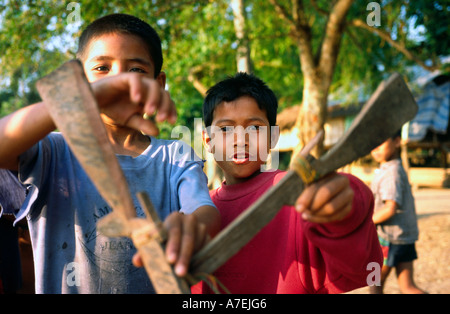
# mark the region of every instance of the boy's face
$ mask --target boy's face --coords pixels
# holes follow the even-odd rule
[[[154,64],[145,43],[137,36],[127,34],[115,33],[107,34],[91,39],[88,45],[82,62],[86,76],[89,82],[93,82],[106,77],[128,72],[136,72],[149,78],[154,79]],[[165,88],[166,77],[164,72],[161,72],[156,79],[162,88]],[[116,123],[105,115],[102,114],[102,118],[107,125],[113,125]]]
[[[265,109],[261,110],[256,102],[253,98],[247,96],[243,96],[231,102],[223,102],[215,108],[209,135],[205,140],[207,146],[209,151],[214,154],[215,159],[220,168],[224,171],[226,182],[229,185],[242,182],[259,173],[261,166],[267,159],[270,148],[271,138],[270,126]]]
[[[380,162],[378,163],[383,163],[393,159],[393,158],[397,158],[400,147],[400,137],[396,137],[395,139],[390,138],[370,152],[375,161]]]
[[[136,72],[154,79],[154,65],[146,45],[139,37],[130,34],[112,33],[107,34],[91,39],[88,44],[83,62],[84,69],[89,82],[93,82],[102,78],[113,75],[126,72]],[[156,78],[163,88],[165,85],[165,76],[162,71],[161,74]]]

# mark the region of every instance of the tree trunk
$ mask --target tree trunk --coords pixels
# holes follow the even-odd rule
[[[299,140],[300,138],[299,146],[294,151],[295,154],[302,148],[319,132],[324,130],[324,126],[327,116],[327,97],[329,88],[329,84],[324,84],[323,80],[330,81],[330,80],[314,76],[313,77],[305,76],[304,79],[303,96],[303,100],[296,123],[296,126],[299,130]],[[320,141],[318,145],[313,150],[311,154],[316,157],[320,157],[324,151],[323,141]]]
[[[295,154],[316,135],[319,131],[324,130],[324,126],[327,116],[327,99],[333,76],[344,30],[346,16],[350,7],[354,0],[341,0],[335,1],[328,15],[327,23],[325,27],[323,39],[315,55],[313,54],[311,28],[303,4],[302,0],[291,0],[292,8],[292,17],[289,17],[287,11],[275,0],[271,0],[275,5],[279,13],[292,23],[291,28],[291,33],[297,43],[302,72],[304,76],[303,96],[303,100],[296,125],[299,129],[299,145],[294,151]],[[323,138],[316,147],[311,152],[315,157],[319,157],[324,153]]]
[[[246,26],[246,20],[244,0],[231,0],[231,7],[233,11],[234,19],[234,25],[236,37],[238,41],[237,52],[236,51],[237,71],[239,72],[252,73],[252,67],[250,53],[250,47],[249,40],[247,35]]]

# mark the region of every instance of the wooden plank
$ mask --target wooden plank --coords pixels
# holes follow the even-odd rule
[[[144,227],[136,232],[132,232],[131,237],[134,243],[138,249],[147,272],[155,289],[158,294],[186,294],[190,293],[190,288],[186,281],[176,275],[172,266],[167,262],[165,254],[165,248],[163,244],[167,238],[165,230],[162,226],[162,222],[159,218],[157,213],[154,208],[148,195],[144,192],[139,192],[137,196],[145,213],[150,226],[156,230],[152,232],[148,232]]]
[[[126,219],[133,218],[136,214],[127,183],[109,140],[106,129],[101,119],[98,107],[89,84],[85,77],[83,69],[79,61],[70,61],[37,82],[36,86],[56,126],[63,135],[74,154],[92,180],[101,195],[110,206]]]

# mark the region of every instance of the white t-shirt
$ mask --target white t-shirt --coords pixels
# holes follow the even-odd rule
[[[411,189],[407,175],[402,165],[401,159],[395,159],[384,163],[380,167],[376,172],[372,182],[372,189],[375,198],[374,209],[375,212],[384,206],[384,202],[388,200],[395,201],[399,207],[391,218],[377,226],[378,233],[380,237],[394,244],[411,244],[418,240],[419,229],[418,229],[414,198]]]

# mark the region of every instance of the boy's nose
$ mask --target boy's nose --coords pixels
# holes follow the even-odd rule
[[[240,126],[236,127],[234,132],[235,138],[235,145],[239,147],[242,147],[246,145],[248,140],[248,135],[244,128]]]
[[[118,75],[118,74],[127,72],[127,69],[125,65],[119,62],[112,65],[109,75]]]

